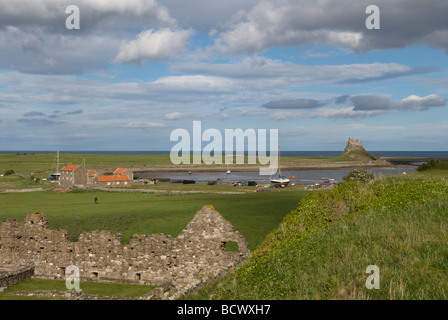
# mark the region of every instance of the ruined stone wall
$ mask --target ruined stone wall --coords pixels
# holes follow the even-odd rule
[[[71,264],[79,267],[81,280],[102,281],[161,285],[179,288],[204,277],[208,277],[220,271],[227,270],[245,261],[249,255],[248,245],[243,236],[211,206],[206,206],[197,212],[192,220],[176,238],[164,234],[146,235],[134,235],[129,244],[123,245],[121,241],[121,235],[105,231],[93,231],[80,234],[78,242],[69,242],[67,233],[63,230],[48,230],[48,220],[45,215],[37,212],[30,213],[24,221],[6,220],[0,228],[0,265],[34,265],[35,277],[54,279],[65,279],[65,268]],[[238,244],[238,252],[227,252],[224,245],[229,242]]]
[[[34,268],[31,266],[0,266],[0,288],[6,288],[14,285],[29,279],[33,276],[34,272]]]

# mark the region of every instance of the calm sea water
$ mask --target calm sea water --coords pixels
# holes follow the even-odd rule
[[[223,172],[193,172],[190,174],[187,172],[148,172],[134,174],[137,176],[142,178],[163,179],[170,179],[171,181],[180,180],[193,180],[197,182],[218,181],[221,183],[226,184],[242,181],[255,181],[261,184],[270,182],[270,176],[262,176],[257,172],[234,172],[227,174],[224,169]],[[344,176],[352,170],[297,170],[295,171],[282,171],[282,175],[290,178],[290,183],[303,184],[311,184],[323,182],[322,178],[330,178],[335,179],[335,182],[342,182]],[[377,177],[381,175],[394,175],[408,173],[415,171],[415,167],[411,168],[401,169],[383,169],[367,170]]]
[[[383,157],[412,157],[435,158],[448,159],[448,151],[369,151],[373,154]],[[84,151],[60,150],[60,153],[79,154],[99,154],[122,155],[147,155],[166,154],[170,154],[170,151]],[[300,156],[317,157],[321,156],[328,157],[335,157],[341,155],[342,151],[282,151],[281,156]],[[43,151],[21,150],[19,151],[0,151],[1,154],[22,152],[20,153],[56,154],[56,151]]]

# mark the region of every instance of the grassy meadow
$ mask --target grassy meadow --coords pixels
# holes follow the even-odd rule
[[[49,219],[49,228],[54,229],[63,229],[67,231],[71,240],[75,241],[80,233],[93,230],[108,230],[122,234],[122,240],[125,244],[135,234],[143,234],[164,233],[176,237],[193,217],[195,213],[205,205],[212,205],[244,235],[250,246],[251,251],[255,249],[269,232],[276,227],[287,213],[296,207],[305,192],[301,191],[293,191],[258,193],[254,192],[242,194],[196,194],[176,195],[136,193],[99,192],[89,191],[74,191],[66,193],[56,193],[52,191],[44,192],[14,193],[6,193],[0,194],[0,220],[11,219],[22,220],[30,212],[35,210],[45,213]],[[98,198],[99,204],[94,203],[95,194]]]
[[[298,207],[287,215],[276,229],[270,233],[259,247],[252,254],[250,260],[231,276],[208,286],[198,294],[186,297],[192,299],[257,299],[318,300],[322,299],[381,300],[399,300],[448,299],[448,173],[438,171],[412,174],[405,176],[387,176],[370,184],[353,181],[341,184],[332,191],[313,193],[302,200]],[[371,265],[377,265],[380,271],[380,290],[370,290],[366,288],[367,273],[366,268]]]

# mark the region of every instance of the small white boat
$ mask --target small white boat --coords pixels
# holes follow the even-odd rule
[[[271,178],[270,180],[272,184],[277,185],[282,185],[287,186],[289,184],[290,180],[279,175],[278,178]]]
[[[325,182],[323,183],[328,183],[333,184],[334,183],[334,179],[333,178],[329,178],[325,177],[327,178],[323,178],[321,179]]]
[[[227,170],[226,174],[231,174],[231,171],[229,170]]]
[[[290,180],[291,179],[287,178],[286,177],[281,175],[280,162],[280,151],[279,149],[278,160],[278,176],[275,178],[271,178],[270,181],[273,184],[279,186],[285,186],[285,187],[289,184]]]

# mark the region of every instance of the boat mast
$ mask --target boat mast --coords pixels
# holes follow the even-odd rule
[[[59,150],[57,150],[57,160],[56,169],[56,173],[60,173],[59,168]]]
[[[279,146],[278,155],[278,168],[279,178],[281,178],[281,174],[280,161],[280,148]]]

